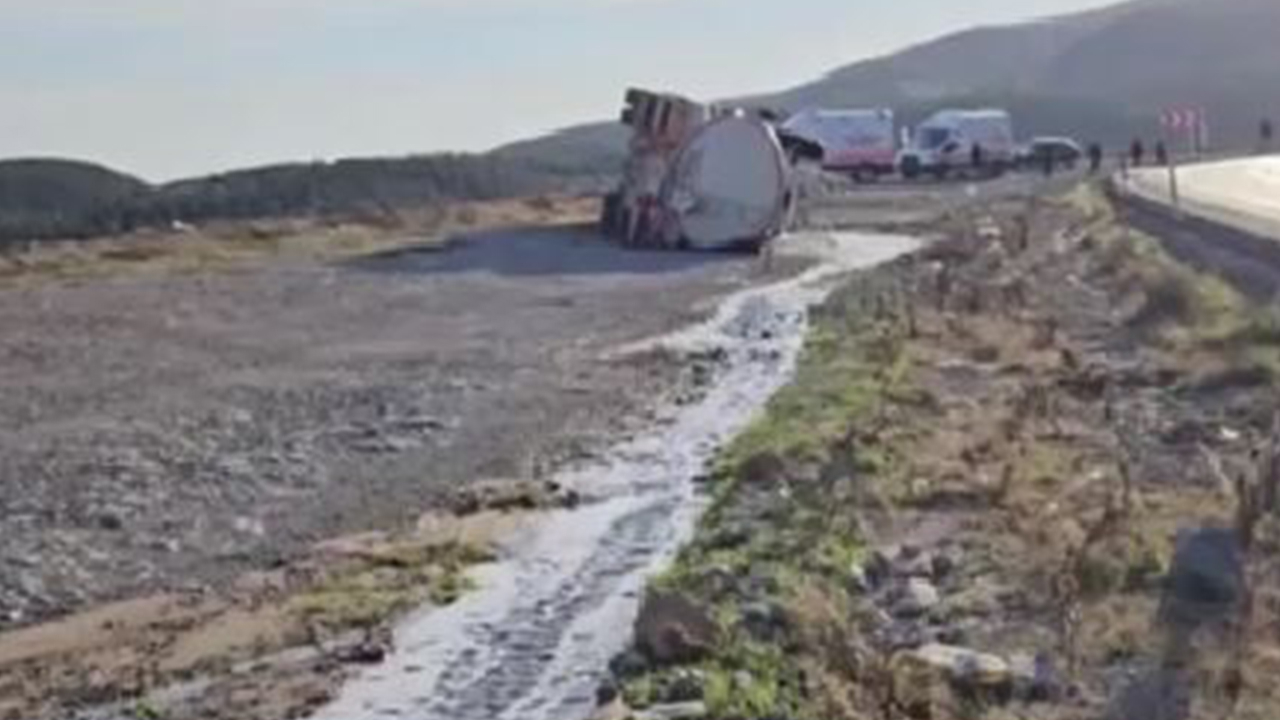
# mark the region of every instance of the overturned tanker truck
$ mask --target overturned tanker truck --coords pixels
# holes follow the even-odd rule
[[[620,187],[605,198],[602,220],[603,233],[633,247],[757,251],[787,228],[794,207],[793,164],[802,161],[822,162],[821,147],[778,128],[771,112],[707,106],[679,96],[629,89],[621,121],[634,130]]]

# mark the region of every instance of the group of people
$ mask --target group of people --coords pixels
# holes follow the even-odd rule
[[[1141,139],[1135,138],[1130,146],[1129,155],[1129,165],[1132,167],[1142,167],[1146,159],[1146,147]],[[1156,166],[1168,166],[1170,159],[1167,146],[1163,141],[1157,141],[1154,146],[1154,158]]]

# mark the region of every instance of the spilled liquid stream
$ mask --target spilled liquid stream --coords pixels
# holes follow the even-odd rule
[[[651,429],[610,449],[597,463],[564,471],[557,480],[595,500],[576,510],[552,513],[514,537],[498,562],[475,573],[479,588],[448,608],[429,608],[406,620],[396,631],[396,650],[386,663],[351,680],[336,701],[315,716],[320,720],[367,720],[397,717],[412,720],[575,720],[593,712],[595,691],[610,658],[626,646],[644,580],[664,565],[690,536],[700,508],[692,479],[704,472],[715,453],[744,428],[791,377],[804,342],[810,306],[825,299],[844,272],[885,262],[916,247],[914,239],[897,236],[844,233],[788,238],[821,261],[798,278],[737,293],[724,301],[712,319],[653,342],[677,351],[721,351],[726,360],[702,397],[692,404],[667,410]]]

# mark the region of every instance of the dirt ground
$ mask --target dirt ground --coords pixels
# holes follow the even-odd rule
[[[861,720],[1270,718],[1277,715],[1277,523],[1280,457],[1274,389],[1279,358],[1273,309],[1249,299],[1251,290],[1179,263],[1153,237],[1125,228],[1099,192],[1083,188],[1051,199],[997,203],[955,216],[942,241],[889,267],[860,277],[826,306],[797,379],[725,456],[701,530],[671,572],[654,582],[655,597],[682,610],[649,618],[635,651],[615,660],[602,718],[681,707],[701,718],[782,717]]]
[[[467,209],[444,224],[437,217],[384,228],[273,228],[244,238],[229,227],[191,237],[125,238],[7,258],[0,281],[0,626],[0,708],[14,718],[65,717],[105,704],[116,716],[154,717],[143,692],[172,685],[169,708],[190,707],[177,717],[284,718],[325,701],[351,665],[375,660],[385,649],[384,620],[426,601],[446,602],[464,589],[459,573],[512,518],[459,520],[449,514],[460,488],[493,479],[536,479],[644,426],[662,403],[679,402],[699,368],[681,368],[662,354],[611,353],[620,346],[668,332],[708,313],[727,292],[794,272],[799,264],[720,255],[623,251],[562,223],[588,215],[581,202]],[[923,226],[972,198],[959,187],[941,204],[942,191],[895,194],[890,213],[868,224]],[[826,227],[854,224],[848,216],[816,210],[813,220]],[[1011,182],[991,192],[1024,195],[1027,186]],[[514,224],[560,226],[513,231],[484,228]],[[537,507],[518,493],[511,507]]]
[[[459,483],[486,478],[535,477],[546,463],[589,450],[592,440],[616,432],[630,409],[668,389],[673,368],[656,361],[601,362],[605,349],[667,330],[699,314],[713,297],[754,278],[755,266],[747,259],[709,255],[652,255],[614,250],[582,231],[548,230],[518,233],[497,231],[468,238],[446,252],[410,249],[338,263],[282,262],[212,273],[148,273],[0,288],[0,624],[21,625],[93,603],[160,589],[188,588],[283,560],[322,539],[411,520]]]

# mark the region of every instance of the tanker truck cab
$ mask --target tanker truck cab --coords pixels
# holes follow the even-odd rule
[[[942,178],[951,173],[963,171],[967,174],[997,175],[1010,167],[1016,152],[1011,116],[1004,110],[946,110],[937,113],[919,125],[899,157],[898,164],[903,177],[913,179],[927,173]],[[975,166],[975,157],[980,159],[980,165]]]

